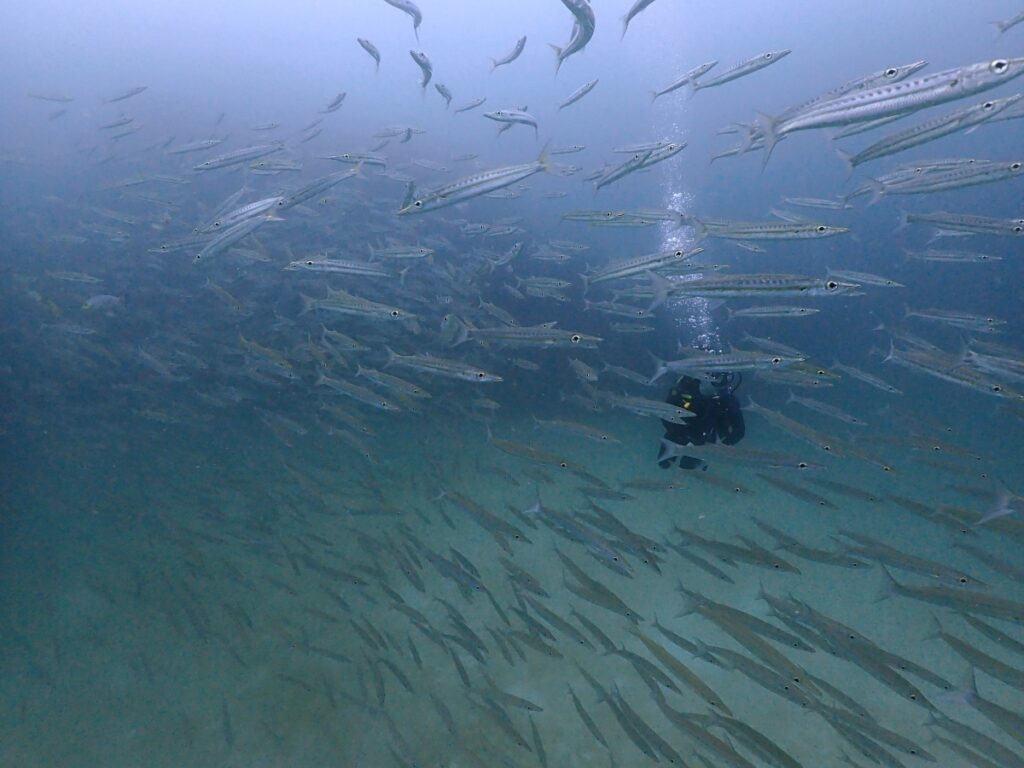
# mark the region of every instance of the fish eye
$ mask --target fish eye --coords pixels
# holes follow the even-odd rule
[[[808,467],[807,461],[806,463],[802,461],[797,464],[798,468],[804,469]]]
[[[765,58],[767,59],[771,59],[773,56],[774,55],[770,52],[765,54]]]
[[[831,280],[827,281],[825,287],[830,290],[834,290],[838,288],[839,284],[835,281]]]
[[[311,260],[308,260],[305,262],[307,266],[311,266],[315,263]]]
[[[988,101],[983,104],[983,109],[988,110],[992,109],[994,106],[994,102]]]
[[[1015,171],[1020,169],[1021,167],[1021,163],[1019,162],[1015,162],[1011,164],[1010,168]]]
[[[480,379],[484,378],[485,374],[481,371],[476,373],[477,378]]]
[[[684,251],[680,250],[678,250],[674,252],[675,257],[681,257],[684,255]]]
[[[568,464],[566,463],[568,462],[562,461],[558,465],[562,468],[567,468]]]
[[[578,343],[581,339],[581,336],[578,334],[574,334],[570,337],[570,341],[574,344]]]
[[[898,70],[895,68],[890,68],[884,71],[884,75],[887,77],[894,77],[898,74]]]
[[[390,315],[393,317],[398,317],[400,314],[399,310],[395,309],[391,310]]]
[[[776,357],[771,358],[771,362],[774,364],[778,364],[782,362],[782,358],[776,356]]]
[[[993,61],[990,67],[992,71],[998,74],[1004,72],[1008,67],[1008,60],[1003,59]]]
[[[383,399],[380,403],[381,407],[386,408],[390,405],[389,404],[388,401],[384,400]]]
[[[991,388],[993,392],[997,392],[997,393],[1002,391],[1002,389],[1001,385],[996,384],[991,386]]]
[[[828,228],[824,225],[820,225],[816,228],[819,233],[823,233],[827,231]]]
[[[421,200],[418,200],[414,202],[414,207],[418,207],[416,208],[422,207],[423,203]]]

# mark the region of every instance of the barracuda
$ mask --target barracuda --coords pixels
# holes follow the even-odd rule
[[[651,309],[664,302],[669,295],[700,296],[709,298],[822,296],[848,293],[859,285],[830,278],[819,278],[779,274],[752,274],[723,277],[706,277],[694,280],[673,281],[653,272],[647,272],[655,294]]]
[[[895,115],[912,113],[922,109],[966,97],[998,86],[1024,74],[1024,58],[994,60],[947,70],[859,91],[819,103],[805,110],[782,119],[759,115],[758,122],[764,134],[765,163],[780,137],[795,131],[843,125]]]
[[[816,223],[766,222],[746,222],[722,220],[707,220],[691,219],[699,238],[713,238],[747,240],[768,240],[809,239],[834,236],[848,232],[847,228]]]
[[[650,270],[654,270],[666,267],[685,264],[704,251],[704,248],[685,249],[678,248],[640,256],[614,263],[604,268],[588,274],[581,275],[585,291],[594,284],[609,280],[624,278]]]
[[[759,351],[734,350],[719,354],[696,354],[672,361],[664,361],[655,357],[656,369],[650,381],[655,382],[668,372],[680,374],[726,372],[781,368],[803,361],[805,357],[791,357],[776,353],[770,353]]]
[[[309,258],[292,261],[283,270],[288,271],[302,271],[322,273],[343,274],[380,277],[391,277],[392,273],[375,264],[348,260],[318,259]]]
[[[692,94],[702,89],[718,86],[737,79],[762,69],[780,60],[789,54],[792,50],[786,50],[768,51],[736,65],[730,69],[713,78],[702,83],[693,78],[690,82]]]
[[[718,62],[716,59],[699,65],[690,70],[669,85],[662,89],[651,91],[651,99],[652,103],[660,97],[676,90],[684,85],[688,84],[710,71]]]
[[[502,382],[502,377],[488,372],[478,367],[460,361],[424,355],[399,355],[385,345],[385,350],[388,355],[387,366],[394,366],[407,368],[425,373],[463,380],[481,383]]]
[[[453,205],[523,181],[536,173],[550,171],[550,164],[545,150],[534,162],[518,165],[504,166],[464,177],[435,189],[408,204],[398,211],[398,215],[427,212]]]
[[[850,169],[865,162],[887,156],[959,131],[967,130],[986,121],[1021,99],[1022,94],[1016,94],[1009,97],[988,101],[935,118],[879,140],[865,149],[853,155],[840,151],[839,153]]]
[[[200,172],[228,167],[250,161],[282,150],[285,146],[279,142],[274,144],[256,145],[244,148],[209,159],[193,167],[194,171]]]

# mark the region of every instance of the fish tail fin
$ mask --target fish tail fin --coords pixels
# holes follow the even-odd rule
[[[660,306],[666,301],[670,285],[670,281],[666,278],[652,271],[648,271],[647,273],[654,295],[652,302],[647,311],[651,311]]]
[[[300,292],[300,296],[302,301],[302,308],[299,314],[304,315],[316,307],[316,299]]]
[[[974,524],[975,527],[979,527],[992,520],[1003,517],[1006,517],[1013,514],[1015,510],[1012,504],[1015,498],[1015,496],[1005,485],[1000,479],[994,478],[995,490],[995,497],[990,507]]]
[[[880,564],[880,569],[883,576],[883,581],[875,595],[874,602],[881,602],[897,594],[898,584],[884,564]]]
[[[562,55],[563,49],[557,45],[548,43],[549,47],[553,50],[554,54],[556,57],[556,68],[555,73],[557,77],[562,61]]]
[[[854,157],[850,152],[837,148],[836,151],[845,164],[848,174],[852,174],[855,168]]]
[[[456,328],[456,334],[451,344],[454,347],[460,345],[469,339],[469,328],[463,320],[457,316],[453,315]]]
[[[696,657],[710,662],[719,664],[728,669],[733,669],[734,665],[728,660],[723,658],[721,659],[715,656],[705,642],[698,638],[694,638],[694,644],[697,649]]]
[[[695,95],[702,87],[699,82],[695,79],[691,79],[687,85],[687,100],[692,99]]]
[[[764,155],[762,167],[765,167],[779,139],[777,131],[778,124],[778,120],[761,112],[756,113],[757,124],[761,129],[764,139]]]
[[[900,222],[898,226],[893,233],[901,231],[905,229],[909,226],[909,216],[906,210],[900,209]],[[908,253],[910,251],[904,251]]]
[[[666,438],[661,438],[659,452],[657,460],[662,461],[679,457],[682,453],[683,446],[673,441]]]
[[[537,158],[537,161],[540,165],[543,172],[551,174],[553,166],[550,157],[549,149],[551,141],[549,138],[543,146]]]
[[[885,190],[884,184],[876,179],[868,179],[866,185],[871,193],[871,198],[868,204],[870,206],[874,205],[881,200]]]
[[[385,352],[387,353],[387,360],[383,367],[388,368],[395,360],[397,356],[395,352],[387,345],[384,345]]]
[[[620,37],[620,42],[623,40],[628,30],[630,19],[628,15],[624,15],[621,19],[623,25],[622,30]]]
[[[944,695],[942,699],[951,703],[965,704],[970,705],[978,699],[978,693],[975,676],[975,670],[972,664],[965,674],[957,690]]]
[[[648,352],[655,365],[655,371],[648,383],[652,383],[652,384],[662,377],[668,370],[664,360],[659,358],[651,352]]]
[[[649,91],[649,92],[651,96],[651,102],[652,104],[658,99],[660,95],[658,91],[654,90]]]
[[[944,632],[942,625],[935,613],[930,612],[930,627],[928,632],[922,639],[926,640],[941,639]]]
[[[893,339],[890,339],[889,344],[889,350],[881,362],[888,362],[893,361],[896,357],[896,352]]]

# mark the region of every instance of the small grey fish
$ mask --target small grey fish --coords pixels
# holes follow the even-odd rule
[[[651,99],[652,103],[659,97],[670,93],[687,84],[691,83],[717,65],[718,61],[714,60],[699,65],[685,73],[663,89],[651,91]]]
[[[473,110],[485,103],[487,99],[486,97],[479,97],[455,109],[454,112],[456,114]]]
[[[702,83],[694,79],[690,81],[691,95],[702,89],[719,86],[757,71],[777,62],[789,54],[792,50],[784,49],[785,50],[768,51],[738,64],[722,73]]]
[[[535,131],[535,136],[539,134],[538,124],[535,118],[524,110],[519,110],[511,109],[509,110],[498,110],[484,113],[484,117],[502,124],[502,129],[506,129],[516,124],[521,124],[533,127]]]
[[[381,55],[375,44],[364,38],[357,38],[357,41],[362,48],[375,60],[375,71],[379,72],[379,68],[381,59]]]
[[[137,86],[104,101],[104,103],[114,103],[126,100],[142,93],[147,90],[148,86]]]
[[[429,59],[424,52],[410,50],[410,55],[414,61],[421,69],[423,78],[420,84],[421,88],[425,91],[426,87],[430,82],[432,75],[432,65]],[[384,0],[389,3],[392,0]]]
[[[528,38],[524,36],[519,39],[510,53],[499,59],[491,59],[492,63],[491,69],[492,73],[497,67],[511,63],[519,57],[523,51]]]
[[[320,112],[325,113],[330,113],[335,111],[341,107],[347,95],[347,92],[341,92]]]
[[[443,83],[435,83],[435,88],[440,95],[446,100],[446,108],[447,110],[450,106],[453,96],[450,90]]]
[[[388,4],[397,9],[402,11],[410,16],[413,22],[414,33],[418,41],[418,28],[422,21],[422,14],[419,8],[410,0],[383,0]]]
[[[563,48],[549,43],[556,56],[556,75],[564,61],[572,55],[581,51],[590,41],[594,34],[596,23],[595,13],[587,0],[562,0],[562,4],[573,14],[575,20],[570,40]]]
[[[628,29],[630,22],[640,13],[651,5],[655,0],[636,0],[622,20],[623,22],[623,29],[619,40],[623,39]]]
[[[588,94],[598,83],[598,79],[595,79],[586,83],[573,92],[564,102],[559,105],[559,111],[572,104],[578,101]]]

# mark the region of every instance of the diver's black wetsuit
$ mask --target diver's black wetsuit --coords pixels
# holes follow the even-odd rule
[[[662,420],[665,427],[665,439],[680,445],[700,445],[720,441],[726,445],[732,445],[740,441],[745,433],[745,425],[739,402],[731,388],[727,386],[716,387],[715,393],[710,396],[700,393],[700,380],[684,375],[678,380],[666,399],[668,403],[683,407],[696,414],[682,425]],[[679,460],[680,468],[693,469],[704,463],[698,458],[680,455]],[[666,451],[663,445],[659,453],[659,465],[663,468],[670,467],[677,457],[669,456],[664,458]]]

